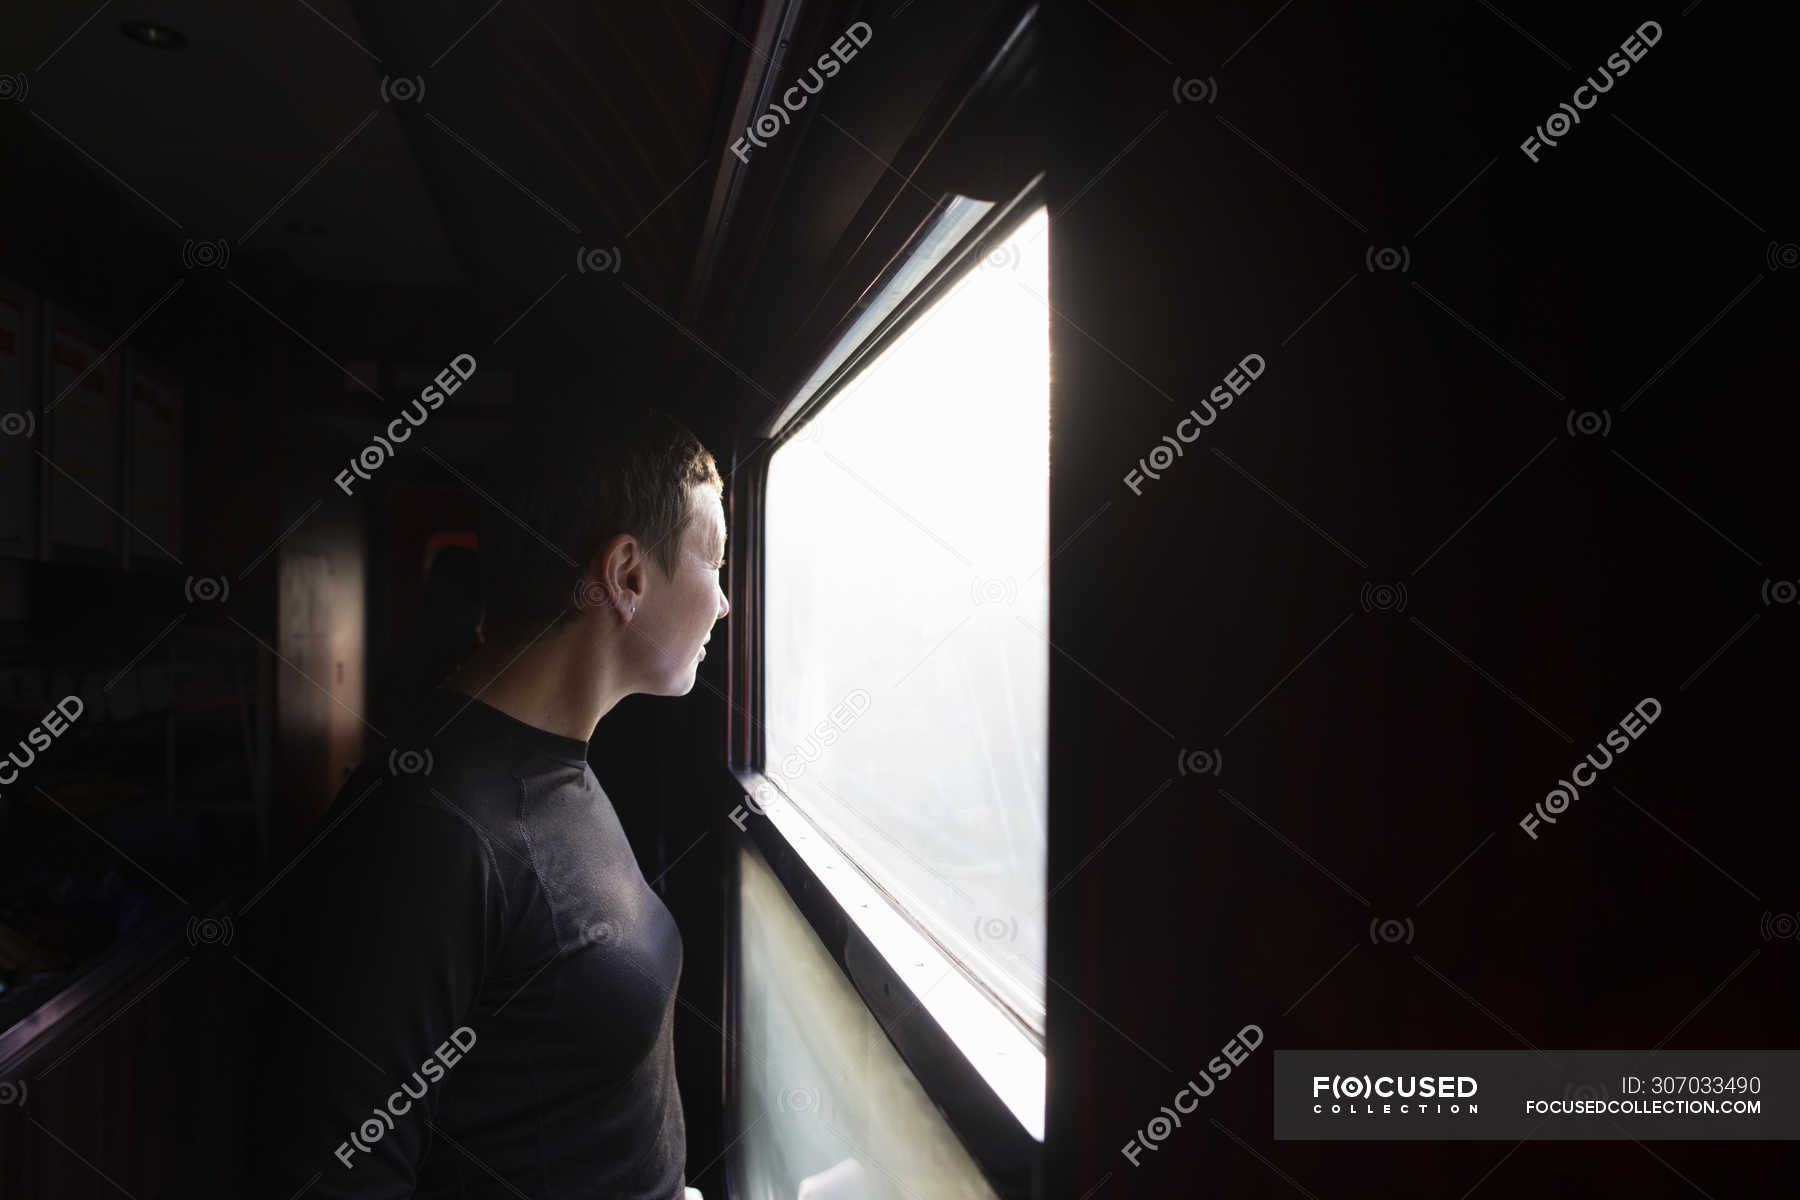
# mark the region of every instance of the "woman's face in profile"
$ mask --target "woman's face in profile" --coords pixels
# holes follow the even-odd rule
[[[715,624],[729,613],[729,602],[722,589],[720,567],[725,555],[726,525],[719,491],[708,484],[695,484],[689,493],[689,518],[673,575],[659,582],[633,624],[646,636],[644,645],[654,676],[642,690],[657,695],[685,695],[692,689],[704,648]]]

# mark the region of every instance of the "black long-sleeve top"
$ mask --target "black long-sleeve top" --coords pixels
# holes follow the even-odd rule
[[[346,783],[314,842],[246,911],[241,960],[263,984],[262,1050],[251,1118],[253,1195],[287,1199],[312,1179],[302,1196],[672,1200],[684,1194],[686,1138],[670,1040],[683,947],[671,914],[643,878],[616,814],[586,761],[586,744],[521,722],[478,700],[441,688]]]

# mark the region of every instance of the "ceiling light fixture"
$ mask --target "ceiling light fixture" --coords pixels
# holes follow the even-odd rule
[[[147,21],[127,21],[120,26],[121,32],[133,40],[150,47],[174,50],[185,48],[188,43],[184,35],[169,26]]]

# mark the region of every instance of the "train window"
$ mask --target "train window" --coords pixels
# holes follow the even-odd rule
[[[875,886],[873,891],[959,965],[984,1001],[1030,1035],[1040,1107],[1044,1010],[1048,676],[1048,216],[1040,206],[986,239],[987,252],[943,284],[773,452],[768,463],[764,531],[764,774],[798,813]],[[876,942],[877,923],[847,908]],[[914,257],[945,251],[929,239]]]

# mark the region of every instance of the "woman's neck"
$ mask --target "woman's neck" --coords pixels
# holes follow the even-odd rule
[[[476,698],[523,723],[586,743],[600,719],[627,693],[616,687],[604,651],[582,636],[580,626],[567,626],[532,642],[485,643],[443,682],[445,687]]]

